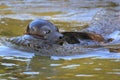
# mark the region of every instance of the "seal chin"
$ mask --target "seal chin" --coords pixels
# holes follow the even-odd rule
[[[57,44],[62,45],[63,45],[64,42],[60,42]]]

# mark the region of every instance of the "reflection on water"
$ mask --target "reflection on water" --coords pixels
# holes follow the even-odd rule
[[[78,55],[61,57],[52,56],[48,57],[42,56],[34,56],[34,54],[13,49],[0,45],[0,79],[11,80],[22,80],[20,79],[29,80],[34,80],[32,79],[39,80],[90,80],[119,80],[120,76],[120,53],[110,53],[107,49],[103,50],[103,49],[93,51],[86,54],[82,54]],[[89,24],[97,12],[104,8],[115,8],[119,10],[119,4],[120,4],[119,0],[67,0],[18,0],[11,0],[13,1],[5,0],[1,0],[0,3],[0,37],[7,36],[5,37],[9,37],[18,36],[24,34],[25,29],[29,22],[34,19],[39,18],[41,18],[49,20],[54,23],[54,24],[60,28],[60,31],[79,31],[84,28],[88,27]]]
[[[2,79],[21,79],[41,79],[45,80],[47,79],[54,80],[59,79],[66,80],[77,79],[75,80],[83,79],[88,80],[86,79],[93,80],[97,78],[100,80],[103,79],[103,80],[107,79],[111,80],[115,79],[115,80],[119,79],[120,71],[120,66],[119,68],[120,63],[119,62],[120,60],[116,61],[116,59],[94,59],[94,57],[86,58],[75,59],[69,60],[59,59],[61,60],[54,60],[47,57],[36,56],[31,59],[19,58],[12,57],[10,58],[2,58],[1,56],[0,61],[1,61],[0,68],[3,70],[0,70],[0,75]],[[25,61],[21,61],[17,59],[22,59]],[[111,77],[108,77],[109,76]]]

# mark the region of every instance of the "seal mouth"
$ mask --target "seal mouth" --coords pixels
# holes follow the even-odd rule
[[[57,40],[56,44],[63,45],[64,43],[64,39],[62,39],[58,41]]]
[[[29,34],[31,35],[35,38],[38,39],[42,39],[46,40],[46,38],[44,36],[36,34]]]

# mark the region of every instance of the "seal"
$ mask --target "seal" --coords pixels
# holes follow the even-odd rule
[[[13,43],[13,44],[26,46],[30,46],[37,45],[42,48],[43,47],[47,46],[51,46],[55,44],[56,45],[61,45],[65,42],[67,42],[69,44],[81,44],[83,46],[87,43],[87,45],[89,45],[92,43],[92,44],[96,42],[102,42],[104,41],[104,39],[100,34],[96,34],[88,32],[62,32],[60,33],[58,28],[53,24],[47,20],[39,19],[35,20],[33,20],[33,21],[29,23],[25,31],[25,35],[17,37],[14,37],[7,40],[8,41]],[[86,42],[89,42],[89,44],[88,43]],[[92,42],[90,42],[91,40]],[[99,43],[95,43],[97,44]]]
[[[79,54],[83,52],[87,51],[87,49],[85,50],[83,49],[78,45],[77,46],[73,44],[80,44],[81,44],[81,40],[78,39],[82,39],[88,42],[87,40],[93,40],[95,39],[91,36],[97,37],[97,35],[95,36],[92,34],[89,35],[89,33],[83,32],[59,32],[59,29],[53,24],[47,20],[40,19],[34,20],[33,20],[33,21],[29,23],[27,27],[24,35],[16,37],[8,38],[4,39],[6,40],[2,42],[2,43],[7,46],[10,47],[20,50],[24,51],[33,52],[37,54],[35,55],[43,55],[41,56],[45,55],[50,56],[55,55],[59,56],[57,55],[64,55]],[[91,43],[90,41],[89,43]],[[82,45],[84,45],[83,43]]]

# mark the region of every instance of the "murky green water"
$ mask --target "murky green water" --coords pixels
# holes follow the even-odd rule
[[[11,49],[2,45],[0,47],[0,79],[7,80],[97,80],[119,80],[120,78],[120,53],[109,53],[107,50],[103,51],[101,50],[97,52],[92,52],[85,54],[78,55],[72,56],[60,57],[52,56],[48,57],[40,56],[34,56],[34,54],[20,51],[13,49]],[[34,0],[1,0],[0,3],[0,36],[2,37],[6,36],[7,37],[11,37],[16,36],[23,35],[26,27],[30,21],[34,19],[41,18],[49,20],[54,23],[54,24],[60,28],[60,31],[79,31],[84,28],[88,27],[88,26],[90,22],[97,12],[98,11],[104,8],[110,8],[110,7],[119,9],[119,0],[113,0],[115,1],[109,0]]]

